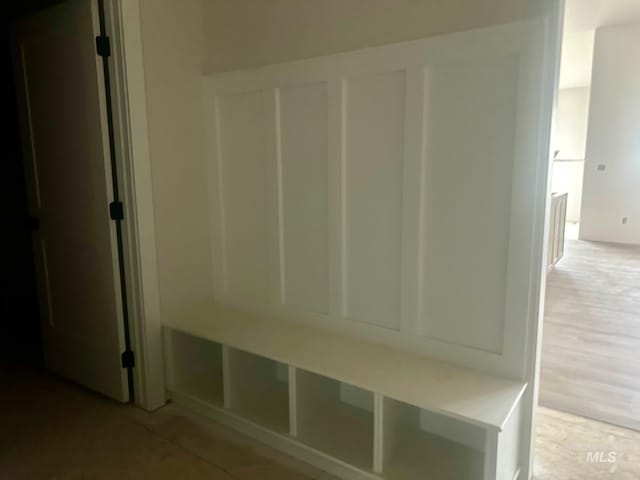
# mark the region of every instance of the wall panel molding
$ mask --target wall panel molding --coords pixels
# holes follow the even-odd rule
[[[216,300],[387,343],[465,365],[515,377],[522,375],[526,325],[530,312],[526,286],[531,280],[531,224],[535,193],[528,177],[537,167],[536,153],[539,87],[534,79],[542,61],[541,23],[518,23],[255,69],[208,76],[204,80],[214,266]]]

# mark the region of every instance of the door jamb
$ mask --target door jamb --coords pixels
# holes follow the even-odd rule
[[[540,121],[550,126],[548,130],[542,129],[539,144],[542,150],[536,178],[538,195],[543,195],[536,202],[534,249],[532,253],[532,259],[535,264],[533,271],[536,276],[531,283],[534,288],[531,292],[531,305],[533,321],[529,322],[527,335],[525,377],[529,386],[523,398],[524,414],[521,439],[525,441],[521,448],[524,467],[523,477],[528,480],[533,478],[535,458],[536,425],[535,425],[539,394],[540,360],[541,352],[546,283],[548,244],[547,239],[549,227],[549,220],[554,128],[557,104],[565,6],[565,0],[553,0],[549,5],[550,16],[548,20],[547,36],[545,40],[545,70],[542,76],[542,82],[544,86],[542,104],[552,107],[544,112]]]
[[[110,39],[112,55],[108,57],[110,70],[116,159],[118,167],[118,176],[124,208],[123,235],[126,283],[132,343],[136,356],[134,376],[135,405],[148,410],[155,410],[166,403],[160,310],[151,169],[149,147],[140,9],[139,0],[105,0],[106,31]]]

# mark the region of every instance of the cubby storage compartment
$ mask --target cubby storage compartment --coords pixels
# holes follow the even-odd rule
[[[242,416],[279,433],[289,433],[289,381],[288,366],[275,361],[239,350],[228,348],[228,354],[229,394],[227,407]]]
[[[167,358],[168,390],[183,394],[220,407],[223,403],[223,376],[222,345],[176,331],[169,331],[166,338],[168,351],[172,352]]]
[[[297,323],[270,318],[268,322],[250,312],[217,306],[199,316],[187,317],[174,326],[165,325],[166,355],[168,386],[173,400],[309,462],[341,479],[382,478],[389,480],[481,480],[512,479],[523,466],[519,454],[518,439],[521,435],[521,399],[527,384],[483,374],[415,355],[312,329]]]
[[[441,480],[477,480],[483,478],[485,433],[484,429],[418,408],[405,403],[385,398],[383,416],[383,447],[384,457],[383,462],[384,478],[392,480],[421,480],[429,478]]]
[[[297,436],[300,441],[314,448],[362,469],[373,470],[373,461],[374,397],[371,392],[325,377],[305,371],[296,369]]]

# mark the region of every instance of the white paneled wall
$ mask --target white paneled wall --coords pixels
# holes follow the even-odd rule
[[[539,93],[542,64],[540,28],[526,22],[302,61],[205,77],[205,87],[216,300],[276,313],[378,339],[454,361],[514,376],[522,375],[526,325],[530,312],[527,293],[533,266],[527,260],[532,244],[530,220],[534,214],[538,157]]]
[[[344,256],[343,260],[344,278],[344,313],[346,317],[392,329],[399,329],[401,311],[403,180],[405,73],[400,71],[369,74],[344,80],[343,116],[343,174]]]
[[[259,90],[220,96],[217,102],[217,112],[218,144],[222,182],[219,193],[223,219],[220,224],[224,273],[224,288],[250,301],[269,301],[270,270],[270,255],[269,228],[272,223],[268,180],[270,172],[266,150],[266,113],[262,94]]]
[[[281,249],[281,266],[283,270],[282,299],[284,304],[324,314],[329,312],[329,267],[328,141],[327,82],[309,84],[278,89],[276,99],[279,170]]]
[[[495,56],[434,66],[427,70],[427,93],[428,104],[425,139],[427,154],[424,194],[425,226],[423,245],[425,250],[423,304],[421,323],[423,334],[449,342],[501,354],[503,343],[507,259],[511,203],[511,182],[514,158],[519,60],[517,55],[500,55],[497,51]]]

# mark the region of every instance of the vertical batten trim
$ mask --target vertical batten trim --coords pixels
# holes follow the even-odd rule
[[[327,120],[328,146],[327,150],[328,158],[328,189],[329,261],[329,306],[328,311],[330,316],[336,318],[342,316],[343,310],[343,285],[342,264],[343,260],[342,249],[342,202],[342,138],[343,134],[342,123],[342,81],[338,76],[327,80]]]
[[[226,236],[226,223],[224,193],[224,165],[223,163],[220,126],[221,125],[220,116],[219,96],[216,95],[213,100],[214,118],[215,126],[214,130],[216,137],[215,145],[217,177],[219,226],[218,232],[219,236],[219,264],[222,269],[222,288],[224,292],[228,291],[228,270],[227,259]]]
[[[283,277],[284,273],[282,267],[284,263],[283,258],[281,206],[280,195],[281,197],[279,162],[279,137],[278,124],[279,120],[278,105],[279,95],[277,87],[266,86],[260,90],[263,100],[263,107],[264,135],[262,139],[265,152],[265,173],[266,213],[267,219],[265,227],[268,240],[267,251],[268,262],[267,277],[268,292],[267,297],[268,303],[279,304],[284,303]]]
[[[421,146],[424,127],[422,119],[424,92],[423,69],[418,66],[412,66],[404,70],[405,83],[403,162],[402,208],[401,275],[401,304],[399,330],[410,334],[416,332],[418,323],[418,300],[420,293],[418,289],[420,267],[418,262],[419,254],[420,207],[421,183]]]
[[[221,230],[220,205],[218,181],[219,177],[218,164],[218,145],[219,139],[216,130],[217,121],[216,116],[216,94],[207,90],[208,82],[205,82],[203,118],[204,117],[206,127],[211,126],[211,136],[205,135],[205,144],[206,160],[205,165],[209,186],[207,190],[208,204],[210,209],[209,230],[211,234],[210,245],[212,257],[211,262],[212,267],[213,295],[218,295],[224,291],[224,279],[223,256],[221,252]]]
[[[280,94],[280,88],[275,88],[273,93],[275,121],[275,149],[276,159],[277,181],[278,222],[278,241],[279,263],[279,283],[280,289],[279,296],[280,304],[287,304],[286,291],[286,274],[285,267],[286,263],[285,254],[284,225],[283,179],[282,158],[281,121]]]
[[[340,312],[342,317],[346,317],[349,315],[348,308],[348,251],[347,252],[348,238],[347,228],[348,222],[348,208],[347,191],[348,187],[347,158],[347,134],[348,136],[347,117],[348,88],[346,79],[341,79],[340,84],[340,181],[341,200],[340,217],[340,259],[341,271]]]
[[[425,335],[424,300],[424,276],[426,267],[426,247],[425,243],[426,233],[426,186],[428,171],[427,137],[429,104],[429,84],[428,71],[427,67],[422,67],[421,72],[422,110],[420,114],[421,125],[419,159],[419,186],[418,225],[417,266],[418,270],[417,275],[417,300],[416,305],[417,309],[416,316],[417,323],[416,328],[416,332],[421,335]]]
[[[497,471],[498,439],[499,432],[497,431],[486,429],[485,434],[484,468],[483,480],[497,480]]]

